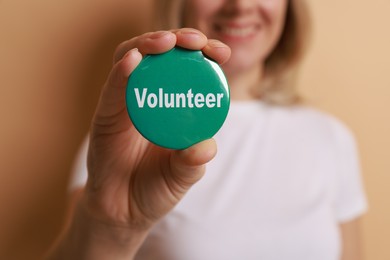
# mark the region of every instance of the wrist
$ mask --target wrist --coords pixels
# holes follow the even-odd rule
[[[125,226],[115,225],[111,223],[105,222],[91,214],[85,204],[80,200],[74,212],[71,224],[58,245],[51,259],[91,259],[95,260],[102,259],[133,259],[146,237],[148,233],[149,229]]]

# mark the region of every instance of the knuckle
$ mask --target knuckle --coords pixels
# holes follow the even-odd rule
[[[114,61],[115,63],[119,61],[125,53],[125,51],[124,51],[126,47],[127,41],[125,42],[123,42],[118,45],[115,50],[114,53],[113,58],[114,56]]]
[[[123,58],[123,57],[129,50],[137,47],[139,39],[142,36],[138,36],[125,41],[120,43],[116,48],[113,55],[114,59],[114,62],[118,62],[119,60]]]

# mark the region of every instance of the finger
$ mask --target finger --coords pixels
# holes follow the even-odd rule
[[[117,48],[114,54],[114,63],[122,59],[123,55],[133,48],[138,48],[139,52],[143,54],[143,55],[148,54],[156,54],[165,52],[171,49],[175,46],[176,42],[176,38],[175,34],[169,31],[159,31],[155,32],[146,33],[140,36],[131,39],[120,44]]]
[[[230,57],[231,53],[231,51],[230,47],[223,43],[217,40],[209,39],[207,44],[203,49],[202,47],[202,52],[207,56],[215,61],[220,64],[227,62]]]
[[[216,143],[214,139],[210,139],[199,143],[187,149],[183,150],[179,150],[172,153],[170,161],[171,169],[170,183],[173,191],[177,191],[180,196],[180,193],[184,193],[204,175],[205,169],[205,164],[214,158],[216,154],[217,150]]]
[[[209,39],[201,32],[198,30],[190,28],[183,28],[181,29],[170,30],[176,35],[177,39],[176,45],[187,49],[196,50],[202,50],[204,54],[214,60],[220,64],[225,63],[230,57],[231,53],[231,49],[225,44],[217,40]]]
[[[127,118],[125,99],[125,93],[128,77],[141,61],[142,57],[141,53],[136,49],[132,49],[126,53],[124,57],[118,62],[114,66],[110,73],[106,83],[103,88],[93,121],[95,126],[102,126],[107,132],[119,131],[120,126],[125,122],[130,122],[122,119]]]
[[[184,48],[192,50],[200,50],[206,46],[207,42],[207,37],[201,32],[195,29],[189,28],[183,28],[181,29],[171,30],[176,36],[177,40],[176,45],[181,47]]]

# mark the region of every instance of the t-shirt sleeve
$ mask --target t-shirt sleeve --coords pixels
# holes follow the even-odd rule
[[[348,128],[343,125],[338,121],[334,121],[334,131],[336,139],[336,157],[338,161],[338,168],[339,170],[336,174],[337,186],[336,184],[335,202],[335,214],[339,222],[346,222],[355,219],[367,211],[368,206],[362,180],[360,163],[358,153],[356,142],[353,135]]]
[[[86,137],[79,149],[79,150],[74,160],[71,175],[71,179],[70,181],[68,190],[70,191],[74,190],[78,188],[84,187],[87,181],[88,174],[87,169],[87,155],[89,143],[89,137]]]

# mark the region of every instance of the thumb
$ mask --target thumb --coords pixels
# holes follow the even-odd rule
[[[184,150],[178,150],[173,152],[170,159],[171,172],[170,180],[171,178],[171,187],[173,192],[178,192],[179,197],[183,195],[191,186],[201,179],[205,172],[205,164],[210,161],[214,158],[217,152],[217,147],[216,143],[214,139],[209,139],[194,145]]]

